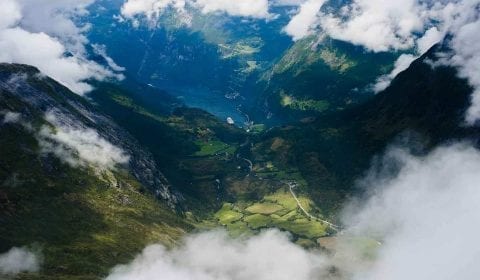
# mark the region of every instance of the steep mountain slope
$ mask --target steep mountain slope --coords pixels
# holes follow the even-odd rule
[[[36,109],[37,115],[41,113],[50,115],[54,123],[68,129],[85,130],[89,128],[95,129],[99,136],[123,149],[129,157],[127,167],[137,179],[160,197],[168,201],[173,206],[177,198],[169,189],[168,183],[157,167],[150,154],[139,146],[137,141],[107,117],[99,113],[85,100],[49,78],[42,76],[39,71],[29,66],[1,64],[0,77],[2,81],[2,95],[8,95],[20,100],[31,108]]]
[[[220,180],[229,173],[233,177],[237,172],[238,160],[233,157],[235,151],[240,143],[244,142],[246,136],[244,131],[236,127],[220,121],[213,116],[203,111],[174,105],[169,111],[165,111],[158,107],[153,101],[158,99],[147,92],[142,91],[135,93],[121,86],[108,83],[96,83],[97,89],[90,94],[90,98],[98,105],[98,109],[106,113],[138,139],[139,143],[151,151],[155,160],[170,182],[187,197],[182,203],[182,207],[192,206],[196,209],[196,205],[208,209],[214,208],[217,203],[218,197],[222,195],[222,191],[217,189],[216,180]]]
[[[260,92],[259,109],[263,109],[263,113],[274,119],[297,120],[303,117],[341,110],[359,103],[372,95],[371,86],[377,77],[390,71],[395,54],[389,53],[370,53],[359,47],[325,37],[310,36],[295,42],[271,68],[265,72],[259,82]]]
[[[383,152],[391,143],[410,147],[417,153],[422,153],[439,144],[455,140],[477,141],[479,132],[477,128],[464,126],[464,112],[468,106],[472,90],[465,80],[458,78],[456,69],[446,66],[431,67],[431,62],[437,60],[437,54],[448,50],[445,46],[437,45],[416,61],[405,71],[399,74],[388,88],[371,99],[346,111],[308,120],[303,125],[271,130],[265,137],[266,141],[280,137],[293,148],[291,162],[299,167],[301,174],[307,179],[310,196],[320,205],[328,204],[338,195],[351,193],[354,181],[370,166],[375,155]]]
[[[199,111],[184,108],[176,111],[172,117],[157,111],[146,103],[134,98],[127,98],[131,93],[105,89],[93,94],[92,98],[128,129],[145,145],[151,149],[176,187],[188,196],[187,202],[194,209],[205,201],[209,201],[208,207],[198,213],[215,212],[224,202],[233,203],[234,213],[230,211],[223,212],[239,217],[243,215],[241,204],[268,201],[268,196],[283,190],[288,192],[287,182],[298,183],[297,192],[312,199],[319,215],[333,219],[346,196],[352,193],[354,182],[370,165],[375,155],[382,153],[385,148],[397,138],[400,145],[407,144],[420,152],[455,138],[464,139],[476,134],[476,130],[462,126],[463,112],[468,105],[471,89],[464,80],[457,78],[455,69],[443,66],[432,68],[429,61],[434,61],[441,46],[437,46],[411,65],[409,69],[399,75],[385,91],[351,108],[314,118],[307,118],[296,124],[271,129],[263,133],[246,133],[218,121]],[[231,146],[231,157],[224,157],[213,154],[197,157],[194,151],[212,140]]]
[[[45,258],[41,273],[21,275],[26,279],[60,279],[67,274],[74,279],[99,279],[115,263],[127,261],[147,243],[158,242],[169,244],[193,227],[202,228],[224,227],[234,235],[255,233],[265,228],[274,227],[291,232],[295,241],[304,246],[314,246],[317,238],[334,234],[337,229],[334,224],[344,199],[354,192],[354,182],[388,146],[392,142],[412,148],[414,153],[424,153],[436,145],[454,140],[478,141],[479,129],[463,126],[463,118],[472,90],[466,81],[457,77],[456,69],[446,66],[431,66],[438,54],[448,50],[445,46],[435,46],[398,76],[386,90],[358,105],[266,131],[254,130],[248,132],[218,119],[202,110],[184,107],[167,97],[164,105],[157,97],[166,94],[130,81],[129,84],[95,83],[96,90],[88,96],[89,101],[74,94],[29,66],[0,64],[0,212],[0,250],[5,251],[14,246],[28,246],[41,251]],[[171,212],[171,206],[183,212]]]
[[[168,90],[170,94],[184,98],[187,105],[201,108],[210,112],[225,111],[239,123],[243,123],[246,119],[243,115],[237,113],[237,106],[244,106],[254,103],[256,97],[254,89],[259,74],[265,69],[292,44],[290,37],[281,30],[289,21],[288,9],[278,7],[273,10],[278,16],[273,20],[264,20],[241,17],[231,17],[222,13],[204,13],[192,7],[187,7],[186,15],[171,7],[162,9],[160,17],[145,18],[139,15],[135,20],[127,17],[110,24],[113,16],[118,19],[123,1],[98,0],[90,7],[91,13],[87,20],[97,27],[89,30],[88,37],[92,44],[105,46],[110,56],[120,65],[124,67],[127,74],[144,83]],[[204,71],[207,64],[209,71]]]
[[[21,279],[62,279],[67,276],[71,279],[97,279],[106,274],[113,265],[130,259],[147,244],[155,242],[171,245],[192,226],[179,218],[171,208],[176,206],[179,197],[170,189],[170,185],[158,170],[149,152],[140,147],[135,139],[83,99],[52,80],[40,74],[35,68],[23,65],[0,64],[0,251],[4,252],[15,246],[28,246],[39,252],[43,257],[42,269],[39,273],[20,275]]]
[[[145,97],[143,93],[133,93],[111,84],[97,84],[97,88],[90,96],[101,110],[109,114],[139,140],[141,144],[151,150],[160,167],[174,187],[180,191],[186,199],[181,203],[188,216],[198,220],[199,226],[209,228],[217,226],[225,227],[233,234],[243,234],[257,232],[264,228],[275,227],[292,232],[296,240],[304,244],[311,244],[314,239],[328,234],[332,231],[326,223],[311,220],[299,207],[289,186],[295,181],[297,186],[295,191],[301,204],[308,212],[321,217],[323,209],[314,204],[303,192],[304,180],[295,166],[291,166],[282,161],[276,161],[271,157],[269,149],[274,149],[287,155],[290,151],[288,146],[284,146],[278,141],[258,146],[257,143],[262,134],[255,131],[247,132],[233,125],[228,124],[201,110],[183,107],[174,108],[171,113],[164,112],[144,100],[152,97]]]

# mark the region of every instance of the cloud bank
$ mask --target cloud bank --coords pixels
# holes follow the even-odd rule
[[[415,280],[436,279],[443,280],[458,279],[469,280],[477,279],[480,272],[478,264],[480,249],[476,244],[480,233],[480,173],[480,152],[465,143],[439,148],[428,155],[419,157],[409,154],[406,150],[397,148],[389,151],[378,168],[373,169],[360,183],[371,190],[366,198],[354,201],[347,206],[343,214],[344,232],[337,239],[336,253],[332,255],[302,249],[289,241],[288,236],[275,230],[269,230],[251,238],[232,240],[224,233],[215,231],[188,236],[182,246],[169,250],[159,245],[148,246],[131,264],[116,266],[106,280],[140,279],[162,279],[166,280],[197,279],[203,280],[288,279],[310,280],[319,279],[356,279]],[[368,240],[375,240],[376,246],[364,246]]]
[[[440,148],[425,157],[415,157],[402,150],[392,150],[385,159],[383,168],[371,174],[363,183],[368,186],[375,186],[366,204],[353,206],[346,212],[346,222],[353,233],[377,237],[383,244],[378,252],[378,258],[363,279],[476,279],[480,272],[480,267],[476,264],[480,256],[480,247],[473,245],[480,231],[480,206],[478,202],[480,198],[479,174],[480,162],[480,155],[479,151],[465,144],[458,144],[453,146]],[[392,177],[385,171],[393,164],[402,166],[398,173]]]
[[[205,233],[189,237],[185,240],[185,244],[173,250],[169,251],[159,245],[153,245],[148,247],[130,264],[116,267],[106,280],[119,280],[136,279],[140,280],[161,279],[189,280],[193,279],[202,280],[248,280],[252,279],[263,280],[268,280],[272,279],[285,280],[295,279],[300,280],[308,280],[318,273],[319,268],[323,266],[324,260],[320,255],[305,250],[289,241],[286,235],[274,230],[270,230],[245,240],[229,238],[226,233],[221,231]]]
[[[129,156],[125,152],[102,137],[94,129],[80,127],[73,124],[68,124],[61,121],[61,117],[52,112],[46,113],[46,120],[56,127],[53,129],[47,126],[43,126],[37,134],[37,137],[42,153],[51,153],[64,162],[74,167],[90,165],[100,168],[109,169],[113,169],[116,165],[129,163]]]
[[[378,77],[376,82],[373,86],[373,90],[376,94],[386,89],[390,84],[393,79],[401,72],[407,69],[414,60],[418,58],[417,56],[409,54],[403,54],[399,56],[399,57],[396,61],[393,69],[389,74]]]
[[[297,14],[293,16],[285,30],[295,41],[313,33],[325,34],[335,39],[344,41],[361,46],[372,52],[400,51],[405,52],[396,63],[395,67],[391,73],[380,78],[373,88],[377,91],[385,89],[393,78],[415,59],[424,53],[435,44],[442,41],[449,35],[452,52],[443,60],[443,64],[458,67],[461,78],[466,78],[475,89],[472,98],[472,106],[468,109],[465,119],[468,124],[473,125],[477,123],[480,118],[480,33],[480,0],[446,0],[442,1],[406,0],[397,1],[381,0],[352,0],[339,9],[332,10],[322,0],[309,0],[303,3]]]
[[[72,19],[87,14],[86,8],[93,0],[68,1],[50,0],[3,0],[0,4],[0,62],[29,64],[37,67],[41,71],[69,88],[76,93],[83,94],[93,89],[85,80],[92,79],[103,80],[109,78],[117,78],[121,80],[122,76],[86,58],[84,45],[89,42],[83,34],[89,26],[77,26]]]
[[[18,123],[21,119],[21,114],[16,112],[8,111],[0,111],[0,115],[1,113],[3,116],[3,120],[0,122],[4,124],[11,123]]]
[[[390,1],[384,0],[355,0],[350,4],[344,6],[340,12],[340,15],[328,14],[322,14],[319,18],[322,27],[332,38],[350,42],[357,45],[361,45],[373,51],[386,51],[392,49],[406,49],[414,46],[413,32],[421,32],[425,24],[424,13],[427,8],[423,9],[422,5],[415,0]],[[343,17],[347,17],[346,21]]]
[[[145,16],[149,21],[153,21],[158,19],[165,9],[169,8],[173,8],[180,12],[184,13],[186,3],[185,0],[128,0],[121,6],[121,13],[124,17],[128,18],[133,19],[137,16]]]
[[[315,28],[318,23],[317,20],[317,16],[321,8],[326,1],[324,0],[309,0],[300,5],[298,13],[294,15],[288,24],[284,29],[285,32],[293,38],[293,40],[297,40],[307,36],[314,32]]]
[[[187,23],[189,16],[187,9],[194,9],[199,11],[204,14],[213,13],[223,13],[227,15],[260,19],[268,19],[273,16],[269,13],[269,4],[268,0],[244,0],[240,1],[230,0],[127,0],[123,5],[121,9],[122,16],[134,20],[134,24],[138,24],[138,17],[145,17],[149,22],[156,21],[163,13],[166,9],[173,9],[183,17]]]
[[[453,65],[459,69],[459,76],[466,78],[474,89],[471,100],[471,105],[467,111],[466,118],[466,122],[471,125],[477,124],[480,119],[480,31],[480,20],[477,19],[477,21],[469,23],[461,27],[455,34],[452,40],[452,47],[454,52],[447,64]]]
[[[37,255],[25,248],[12,247],[7,253],[0,254],[0,276],[3,275],[14,276],[19,273],[24,272],[37,272],[40,267],[40,261]]]
[[[200,8],[203,13],[222,12],[227,14],[231,16],[236,16],[249,17],[263,19],[269,18],[271,16],[269,12],[269,4],[268,0],[245,0],[241,1],[229,0],[195,0],[194,5]]]

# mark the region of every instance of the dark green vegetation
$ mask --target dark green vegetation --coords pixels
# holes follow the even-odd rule
[[[305,215],[301,213],[290,193],[285,193],[282,200],[295,203],[287,207],[275,204],[282,213],[273,213],[255,212],[254,208],[263,206],[267,196],[279,190],[285,190],[287,181],[296,180],[301,186],[300,190],[305,187],[305,181],[295,166],[291,166],[285,159],[271,157],[277,152],[289,154],[289,149],[281,139],[267,140],[264,144],[258,132],[247,133],[243,130],[220,121],[211,115],[200,110],[181,107],[173,108],[171,113],[162,112],[139,97],[110,84],[98,84],[97,89],[89,96],[99,104],[98,108],[106,112],[138,139],[141,144],[150,149],[172,186],[185,197],[180,206],[182,210],[193,213],[193,218],[200,222],[200,227],[212,227],[221,224],[235,234],[246,233],[251,231],[274,226],[290,231],[301,237],[312,239],[327,234],[327,227],[319,222],[310,223]],[[268,220],[276,214],[276,218],[262,226],[258,224],[251,226],[243,221],[239,221],[246,211],[245,217],[248,221],[253,214],[269,214]],[[227,210],[225,205],[232,205],[239,211]],[[304,202],[307,208],[314,207],[312,202]],[[321,208],[315,208],[317,213],[321,216]],[[306,225],[296,227],[293,223]],[[267,151],[271,149],[272,155]]]
[[[146,99],[146,101],[117,86],[110,84],[97,84],[97,90],[90,95],[97,104],[99,108],[111,116],[137,138],[141,145],[149,149],[153,155],[160,168],[172,185],[186,197],[183,203],[184,208],[202,209],[200,213],[208,212],[216,207],[225,194],[223,188],[218,187],[218,181],[222,181],[229,176],[236,176],[244,171],[236,167],[246,165],[234,156],[237,149],[246,139],[246,135],[243,130],[219,121],[213,116],[201,110],[182,107],[172,108],[173,112],[165,112],[160,110]]]
[[[377,77],[390,71],[394,60],[394,54],[388,53],[368,53],[362,48],[328,38],[319,38],[314,35],[295,42],[271,68],[263,73],[258,83],[260,94],[257,110],[263,110],[263,114],[267,113],[274,114],[273,119],[292,121],[297,121],[302,117],[318,115],[322,113],[339,111],[364,101],[372,95],[369,87]]]
[[[314,119],[309,119],[298,125],[274,129],[263,136],[267,139],[281,139],[289,149],[290,160],[298,169],[307,182],[308,193],[313,200],[324,209],[337,208],[337,201],[342,201],[341,197],[351,193],[354,180],[363,174],[371,164],[375,154],[380,156],[389,145],[409,146],[416,153],[424,153],[438,144],[460,139],[474,140],[479,131],[475,128],[464,126],[464,113],[469,104],[471,89],[466,81],[458,78],[456,70],[450,67],[440,66],[432,68],[426,60],[435,60],[437,50],[443,46],[436,46],[416,61],[405,71],[399,74],[389,88],[363,103],[343,112],[330,114]],[[278,155],[283,154],[283,150]]]

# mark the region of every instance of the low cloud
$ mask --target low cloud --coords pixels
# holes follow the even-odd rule
[[[87,60],[84,45],[89,42],[83,34],[89,27],[88,25],[78,27],[71,18],[87,13],[86,8],[93,0],[69,1],[43,0],[3,0],[0,5],[0,62],[29,64],[37,67],[41,71],[69,88],[76,93],[83,94],[93,89],[85,80],[92,79],[103,80],[109,78],[121,79],[123,76],[94,62]]]
[[[443,64],[450,65],[458,68],[460,77],[466,78],[475,90],[472,96],[472,106],[468,109],[465,119],[469,125],[475,125],[480,119],[480,52],[480,0],[456,0],[434,1],[408,0],[395,1],[381,0],[357,0],[349,1],[340,8],[333,11],[320,0],[308,0],[301,7],[311,6],[307,9],[299,9],[297,14],[293,16],[285,30],[295,41],[315,32],[328,35],[332,38],[361,46],[372,52],[403,51],[405,55],[400,56],[392,73],[379,78],[375,87],[377,91],[386,88],[396,73],[400,72],[405,64],[407,56],[411,60],[423,54],[435,44],[442,41],[448,36],[452,53],[446,55]]]
[[[285,32],[292,37],[293,40],[297,40],[306,37],[314,32],[315,28],[318,24],[317,15],[320,11],[320,9],[326,1],[324,0],[308,0],[300,5],[298,12],[295,14],[284,29]]]
[[[305,0],[273,0],[270,2],[272,6],[298,6],[307,1]]]
[[[0,114],[3,114],[3,120],[1,121],[3,124],[10,123],[18,123],[21,119],[21,114],[16,112],[8,111],[2,111],[4,112],[0,112]]]
[[[116,165],[129,163],[129,156],[125,152],[102,137],[94,130],[90,128],[86,128],[66,123],[61,121],[61,117],[52,112],[48,112],[45,119],[55,127],[43,126],[37,134],[37,138],[40,146],[43,153],[51,153],[66,163],[74,167],[90,165],[97,167],[108,169],[113,169]]]
[[[328,14],[322,14],[319,18],[322,27],[328,35],[336,39],[350,42],[354,44],[364,46],[368,49],[375,51],[387,51],[391,49],[407,49],[414,46],[413,32],[421,32],[424,25],[424,7],[415,0],[390,1],[384,0],[355,0],[343,7],[340,15]]]
[[[390,84],[393,79],[401,72],[407,69],[414,60],[418,58],[417,56],[409,54],[402,54],[396,61],[394,65],[394,68],[389,74],[378,77],[376,82],[373,86],[373,90],[376,94],[386,89]]]
[[[455,66],[459,69],[459,75],[464,78],[466,78],[474,89],[471,100],[471,105],[467,111],[466,118],[466,122],[471,125],[477,124],[480,119],[480,31],[480,20],[462,26],[454,36],[452,40],[452,47],[454,52],[447,64]]]
[[[328,1],[319,1],[309,0],[304,3],[313,2],[321,2],[321,9],[315,7],[316,14],[315,21],[319,28],[318,32],[322,32],[335,39],[349,42],[353,44],[362,46],[371,51],[380,52],[395,50],[412,50],[417,49],[418,53],[423,53],[436,43],[442,40],[445,35],[461,20],[457,17],[465,18],[465,14],[458,14],[465,9],[466,14],[472,12],[467,10],[473,8],[478,0],[436,1],[403,0],[394,2],[385,0],[357,0],[349,1],[340,8],[333,10],[324,4]],[[311,27],[313,18],[305,24]],[[298,39],[300,34],[291,34]],[[299,14],[303,11],[299,10]]]
[[[150,279],[181,280],[189,280],[193,279],[202,280],[248,280],[252,279],[263,280],[268,280],[272,279],[285,280],[295,279],[300,280],[309,280],[322,271],[325,259],[317,253],[307,251],[289,241],[286,235],[275,230],[271,230],[247,239],[230,239],[224,231],[209,232],[191,236],[186,239],[184,244],[173,250],[166,250],[163,246],[153,245],[146,248],[131,264],[117,266],[105,280],[127,280],[131,279],[144,280]]]
[[[252,18],[266,19],[272,16],[269,12],[269,4],[268,0],[245,0],[241,1],[231,0],[195,0],[194,3],[195,6],[199,7],[204,14],[216,12],[225,13],[231,16],[251,17]]]
[[[477,279],[480,272],[480,268],[477,264],[480,254],[480,248],[474,245],[480,233],[480,189],[479,183],[480,152],[467,144],[459,144],[451,146],[439,148],[427,156],[415,157],[401,149],[394,149],[388,153],[380,169],[373,171],[362,183],[372,191],[367,201],[360,201],[350,206],[345,215],[345,221],[349,226],[349,231],[361,235],[374,237],[382,242],[377,258],[372,266],[362,279]],[[392,166],[401,166],[396,175],[391,175]]]
[[[287,235],[276,230],[270,230],[253,237],[240,239],[231,239],[223,232],[215,231],[188,236],[183,243],[173,250],[168,250],[159,245],[148,246],[131,264],[116,266],[106,280],[141,279],[201,279],[205,280],[218,279],[242,280],[247,279],[359,279],[415,280],[436,279],[478,279],[480,268],[477,264],[480,254],[480,249],[475,245],[480,234],[480,188],[478,184],[480,180],[480,152],[466,143],[440,148],[425,156],[413,156],[404,149],[395,148],[390,150],[379,164],[359,183],[368,190],[368,196],[350,202],[343,212],[344,231],[336,237],[337,246],[333,250],[335,254],[327,254],[303,249],[290,242]]]
[[[24,272],[35,272],[39,271],[40,265],[40,260],[38,256],[34,253],[25,248],[12,247],[7,253],[0,254],[0,276],[14,276],[17,274]]]
[[[153,21],[157,20],[160,15],[168,8],[173,8],[182,13],[185,9],[186,4],[185,0],[128,0],[124,2],[121,8],[121,13],[124,17],[128,18],[133,19],[137,16],[145,16],[149,21]]]
[[[122,72],[126,70],[127,69],[123,67],[118,65],[109,55],[108,57],[106,46],[104,45],[96,44],[92,44],[92,47],[95,53],[103,58],[107,63],[109,67],[113,70],[118,72]]]
[[[232,0],[126,0],[121,9],[122,16],[132,20],[135,26],[139,24],[138,18],[145,17],[150,24],[155,23],[162,14],[168,9],[176,11],[182,21],[188,24],[191,16],[188,10],[193,9],[197,10],[204,14],[213,13],[223,13],[232,16],[253,18],[260,19],[268,19],[274,17],[269,11],[269,0],[244,0],[240,1]]]

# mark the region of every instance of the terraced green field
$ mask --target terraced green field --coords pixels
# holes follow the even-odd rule
[[[193,154],[195,155],[193,156],[213,156],[218,154],[221,153],[225,154],[226,153],[230,154],[230,155],[234,153],[236,148],[235,147],[218,140],[213,140],[209,141],[196,141],[195,144],[201,149]]]
[[[306,111],[312,111],[321,112],[325,111],[329,108],[330,104],[327,101],[323,100],[303,99],[299,99],[281,92],[280,96],[281,98],[280,102],[283,107],[288,107],[295,110]]]
[[[320,237],[328,235],[328,226],[320,221],[310,219],[299,208],[291,193],[286,190],[279,190],[277,192],[264,196],[262,200],[257,202],[239,202],[235,204],[227,203],[223,204],[222,208],[215,214],[216,223],[224,227],[233,235],[249,235],[266,228],[276,228],[290,232],[299,240],[309,240],[313,241]],[[311,200],[301,195],[298,200],[307,211],[314,211],[316,210]]]

